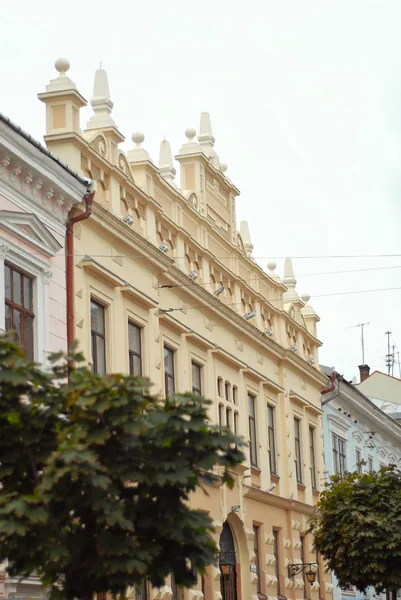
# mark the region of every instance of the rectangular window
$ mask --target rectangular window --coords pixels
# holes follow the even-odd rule
[[[309,429],[310,451],[310,460],[311,480],[311,484],[313,489],[317,489],[316,463],[315,440],[315,431],[314,427],[310,426]]]
[[[171,582],[172,596],[172,600],[183,600],[184,598],[184,590],[181,586],[177,586],[174,574],[171,574]]]
[[[277,581],[277,595],[281,593],[280,569],[279,558],[279,531],[277,530],[273,530],[274,546],[273,550],[275,561],[275,573]]]
[[[5,270],[4,274],[5,278],[5,327],[6,331],[14,330],[17,342],[21,345],[25,356],[28,360],[34,360],[34,319],[35,317],[33,303],[33,278],[27,275],[8,264],[5,264]]]
[[[249,438],[250,458],[250,462],[252,466],[257,466],[257,441],[256,434],[255,401],[255,397],[248,393],[248,409],[249,431]]]
[[[344,476],[346,472],[346,441],[335,434],[334,433],[332,437],[333,443],[333,468],[335,473],[341,475],[339,476]]]
[[[226,409],[226,427],[230,429],[231,429],[232,425],[231,421],[232,419],[232,413],[231,409],[227,408]]]
[[[368,468],[369,472],[373,472],[374,468],[373,470],[373,459],[372,457],[368,457]]]
[[[92,299],[90,305],[91,311],[91,339],[92,361],[92,370],[94,374],[104,375],[106,372],[106,357],[105,334],[105,310],[104,306]]]
[[[294,417],[294,426],[295,448],[295,462],[297,482],[302,484],[302,474],[301,453],[301,449],[300,426],[300,420]]]
[[[142,351],[141,338],[142,336],[141,327],[129,321],[128,324],[129,355],[129,373],[136,376],[142,374]]]
[[[229,382],[225,382],[225,397],[226,401],[230,401],[230,387],[231,387]]]
[[[304,565],[306,561],[305,558],[305,538],[304,536],[300,536],[301,549],[300,550],[301,557],[301,561]],[[304,598],[306,598],[306,584],[305,571],[302,571],[302,576],[304,584]]]
[[[355,453],[356,469],[359,474],[362,474],[362,468],[361,459],[362,461],[361,451],[358,449],[356,449]]]
[[[175,391],[175,381],[174,360],[174,356],[175,352],[170,348],[168,346],[164,346],[164,366],[165,388],[165,396],[170,397],[174,395]]]
[[[253,526],[254,540],[254,544],[255,562],[257,578],[257,592],[259,593],[261,592],[261,588],[260,565],[260,560],[259,545],[260,527],[255,525]]]
[[[148,586],[146,581],[144,581],[140,584],[135,586],[135,600],[148,600]]]
[[[275,409],[269,405],[267,406],[268,418],[268,433],[269,455],[269,460],[270,472],[277,475],[276,454],[275,429]]]
[[[217,378],[217,382],[218,396],[221,397],[222,397],[222,390],[223,380],[219,377]]]
[[[235,386],[233,386],[233,400],[234,404],[238,405],[238,388]]]
[[[223,427],[224,423],[224,417],[225,411],[224,406],[223,404],[219,404],[219,425],[220,429]]]
[[[192,391],[195,395],[200,396],[201,396],[202,392],[202,366],[197,363],[193,361],[192,361],[191,365],[192,371]]]

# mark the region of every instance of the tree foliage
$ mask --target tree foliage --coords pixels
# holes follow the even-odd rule
[[[363,474],[351,473],[342,478],[333,475],[321,495],[311,527],[316,548],[326,560],[328,568],[335,572],[341,586],[354,585],[359,591],[373,585],[379,593],[385,589],[394,590],[401,588],[401,471],[394,466],[382,467],[379,472],[372,472]]]
[[[169,572],[174,572],[177,585],[193,585],[196,580],[196,572],[213,561],[216,550],[211,534],[213,530],[211,521],[207,515],[190,507],[187,499],[200,483],[217,477],[211,473],[219,465],[220,482],[233,485],[231,471],[243,458],[239,441],[227,430],[221,431],[209,423],[207,416],[208,401],[186,393],[162,401],[148,394],[149,383],[146,379],[118,374],[100,377],[82,367],[70,368],[66,359],[60,355],[51,357],[51,369],[46,372],[25,360],[20,349],[9,336],[0,336],[0,550],[0,560],[8,558],[10,575],[30,575],[34,570],[51,590],[54,597],[92,599],[94,592],[124,593],[126,588],[146,578],[159,587]],[[83,359],[76,354],[74,361]]]

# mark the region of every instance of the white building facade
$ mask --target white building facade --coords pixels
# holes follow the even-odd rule
[[[383,411],[354,385],[345,381],[341,375],[335,372],[336,380],[332,390],[322,396],[324,442],[326,473],[327,477],[336,474],[343,475],[347,472],[357,471],[361,473],[368,471],[375,471],[389,464],[401,465],[401,425]],[[353,588],[345,589],[340,588],[333,574],[333,600],[368,600],[376,597],[373,589],[367,595]],[[333,369],[321,368],[328,375],[332,375]]]

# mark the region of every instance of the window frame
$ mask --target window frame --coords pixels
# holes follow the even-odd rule
[[[102,309],[102,313],[103,327],[104,333],[99,332],[93,328],[92,323],[92,318],[90,318],[91,334],[91,350],[92,372],[95,374],[103,375],[107,373],[106,339],[106,306],[91,294],[90,299],[90,316],[91,314],[92,303],[96,305]],[[104,372],[100,372],[98,368],[97,351],[97,346],[95,342],[98,338],[103,341],[104,351]]]
[[[277,595],[281,594],[281,590],[280,569],[280,553],[279,549],[280,535],[280,531],[277,529],[273,529],[273,554],[275,558],[275,573],[277,581]]]
[[[250,462],[251,466],[259,468],[258,467],[257,436],[256,421],[256,412],[255,401],[257,397],[251,393],[249,391],[247,396],[248,402],[248,420],[249,440]],[[252,405],[252,416],[250,409]]]
[[[34,287],[35,277],[19,267],[17,267],[11,262],[6,260],[3,267],[4,275],[4,294],[5,316],[8,308],[12,324],[14,325],[14,311],[20,313],[21,317],[20,331],[21,335],[19,342],[27,359],[33,361],[35,354],[35,320]],[[20,299],[20,304],[14,298],[14,274],[18,274],[21,278]],[[25,319],[26,315],[31,320],[31,342],[29,352],[27,352],[26,331]],[[10,290],[12,298],[6,298],[5,278],[6,268],[10,273]],[[25,287],[24,282],[26,279],[29,283],[29,289],[31,309],[25,307]],[[15,331],[14,327],[7,329],[5,321],[5,331]]]
[[[317,477],[316,460],[316,456],[315,433],[316,429],[313,425],[309,425],[309,435],[310,457],[310,465],[311,481],[311,485],[313,490],[317,490]]]
[[[143,327],[129,318],[128,321],[128,349],[129,371],[130,375],[138,376],[142,375],[143,369]],[[129,340],[130,339],[129,334],[129,330],[130,326],[135,327],[139,332],[139,352],[130,349]],[[134,357],[139,358],[140,366],[140,373],[134,373],[134,369],[130,367],[135,365]]]
[[[176,350],[168,344],[164,343],[163,346],[163,354],[164,376],[164,387],[165,397],[172,397],[167,394],[168,386],[168,380],[172,381],[172,395],[176,394],[175,379],[175,360]],[[167,372],[166,367],[166,351],[171,353],[172,359],[172,373]]]
[[[35,308],[34,339],[34,360],[42,364],[43,368],[47,368],[48,351],[50,346],[50,325],[49,290],[52,274],[51,265],[34,254],[30,254],[26,250],[9,239],[6,239],[0,235],[0,289],[4,289],[4,264],[7,262],[16,267],[21,269],[33,278],[33,301]],[[5,331],[5,302],[0,301],[0,331]]]
[[[357,448],[355,448],[355,461],[356,469],[357,473],[361,475],[363,474],[362,459],[362,454],[361,449]]]
[[[332,435],[332,444],[333,466],[333,472],[343,478],[347,471],[347,448],[346,439],[333,432]]]
[[[256,569],[257,581],[257,593],[260,594],[262,593],[261,586],[261,580],[260,557],[260,526],[256,524],[253,524],[254,542],[255,565]]]
[[[197,361],[193,359],[191,359],[191,369],[192,389],[192,393],[198,396],[202,396],[202,377],[203,365],[201,364]],[[197,370],[198,368],[199,378],[199,388],[197,388],[194,384],[193,370],[194,366]]]
[[[295,456],[294,460],[295,462],[295,467],[296,473],[297,483],[303,485],[302,455],[301,427],[302,420],[298,417],[294,417],[294,434]]]
[[[267,403],[267,421],[268,429],[269,463],[270,473],[278,476],[277,461],[276,439],[275,430],[275,413],[276,415],[275,407]]]

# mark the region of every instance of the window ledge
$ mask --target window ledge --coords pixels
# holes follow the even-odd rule
[[[273,482],[278,483],[280,480],[280,476],[275,473],[270,473],[270,477]]]
[[[312,488],[312,491],[313,495],[319,495],[320,493],[320,491],[318,489],[314,488]]]
[[[257,466],[255,465],[251,465],[251,472],[255,474],[259,474],[261,473],[261,469]]]
[[[297,486],[299,490],[304,490],[306,489],[306,485],[301,482],[297,482]]]

